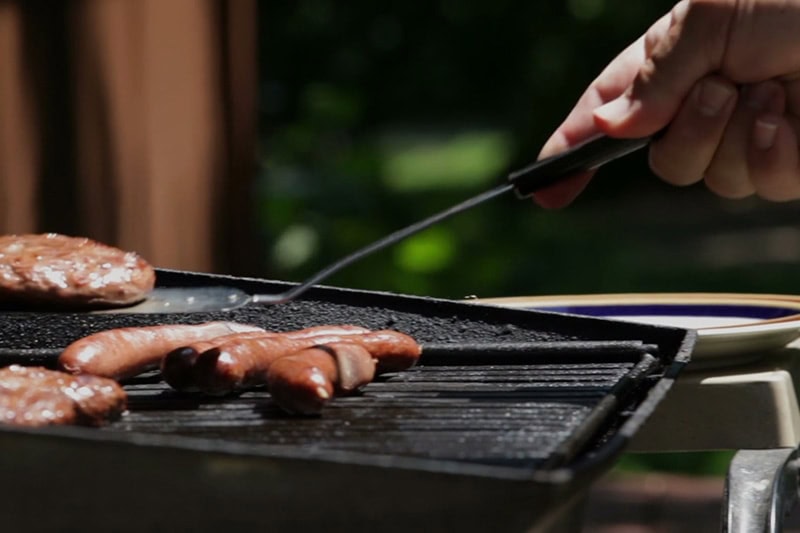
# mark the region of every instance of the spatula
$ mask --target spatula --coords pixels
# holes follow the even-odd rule
[[[342,258],[321,270],[304,281],[281,293],[250,295],[236,288],[219,286],[182,288],[156,288],[144,302],[131,307],[101,311],[123,313],[178,313],[203,312],[234,309],[249,304],[273,305],[288,302],[298,297],[314,285],[353,263],[373,253],[409,237],[437,223],[501,195],[514,191],[519,198],[526,198],[541,189],[577,173],[595,169],[606,163],[647,146],[653,137],[622,139],[599,136],[558,155],[541,160],[509,174],[507,182],[402,229],[396,231]]]

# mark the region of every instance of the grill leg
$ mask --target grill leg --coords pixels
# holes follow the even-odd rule
[[[798,495],[798,449],[779,448],[764,450],[742,450],[736,453],[729,468],[726,480],[722,512],[722,532],[727,533],[776,533],[783,530],[783,521],[797,501]]]

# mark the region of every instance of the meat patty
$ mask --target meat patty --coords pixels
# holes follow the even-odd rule
[[[97,426],[120,415],[124,411],[126,404],[126,393],[114,380],[88,375],[75,376],[38,367],[23,367],[16,364],[0,370],[0,423],[29,426],[39,426],[57,424],[77,424]]]
[[[146,261],[134,252],[127,252],[88,239],[50,233],[46,234],[12,235],[0,236],[0,301],[39,305],[47,304],[67,307],[100,306],[119,306],[132,304],[144,299],[155,283],[155,271]]]

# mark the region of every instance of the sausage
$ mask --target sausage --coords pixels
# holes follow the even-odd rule
[[[176,390],[184,392],[195,392],[199,390],[196,382],[195,371],[196,362],[200,353],[210,350],[226,342],[239,338],[243,339],[264,336],[273,336],[268,332],[262,331],[260,332],[247,332],[225,335],[179,347],[169,352],[161,361],[160,368],[163,380]]]
[[[267,378],[268,389],[277,405],[287,412],[308,415],[320,413],[322,409],[332,398],[334,394],[348,394],[371,382],[375,374],[375,361],[367,350],[360,345],[346,342],[315,346],[278,359],[270,366]]]
[[[161,370],[163,379],[171,386],[177,390],[187,392],[191,392],[199,390],[196,382],[195,367],[199,354],[231,341],[248,339],[260,337],[285,337],[295,339],[301,339],[324,335],[347,335],[365,333],[370,333],[369,329],[353,325],[343,325],[333,326],[325,325],[287,332],[260,332],[236,333],[180,347],[170,352],[161,362]]]
[[[157,367],[164,356],[176,348],[195,342],[234,333],[242,332],[265,331],[258,327],[232,322],[209,322],[204,324],[186,325],[170,325],[122,328],[102,331],[78,340],[66,347],[59,357],[58,364],[64,370],[75,374],[85,373],[119,380],[136,375],[151,368]]]
[[[380,374],[405,370],[415,365],[419,359],[423,348],[410,336],[394,330],[380,330],[352,339],[357,343],[364,347],[377,361],[376,373]]]
[[[338,373],[338,379],[335,383],[337,393],[344,394],[350,394],[372,381],[376,373],[376,360],[363,346],[348,342],[324,344],[322,348],[327,348],[336,360]],[[268,385],[275,369],[275,362],[269,369]]]
[[[265,384],[267,372],[271,363],[279,358],[316,345],[342,340],[343,336],[336,335],[299,339],[277,336],[266,336],[251,338],[237,338],[202,353],[197,357],[194,368],[195,383],[203,393],[215,395],[224,395],[246,387]]]
[[[281,408],[290,413],[309,415],[318,414],[327,403],[333,398],[334,390],[334,385],[338,380],[338,368],[334,358],[325,346],[315,346],[283,357],[275,361],[270,370],[268,383],[270,392],[274,400]]]
[[[410,337],[397,331],[383,330],[364,334],[340,335],[325,335],[301,339],[294,339],[286,337],[263,337],[234,339],[202,353],[197,359],[195,365],[196,383],[202,391],[209,394],[225,394],[244,387],[264,384],[271,364],[277,359],[316,345],[343,342],[353,343],[365,348],[377,362],[376,373],[406,369],[414,365],[418,359],[422,348]]]

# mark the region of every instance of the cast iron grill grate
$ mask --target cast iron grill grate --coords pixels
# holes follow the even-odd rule
[[[362,395],[335,399],[321,417],[299,418],[286,416],[274,405],[266,391],[250,391],[239,396],[218,399],[174,393],[161,382],[128,384],[130,412],[121,420],[107,427],[104,431],[161,434],[281,447],[293,447],[320,452],[339,451],[428,459],[534,467],[553,463],[563,447],[574,435],[587,432],[581,428],[604,398],[614,394],[618,383],[631,375],[635,362],[610,363],[441,366],[420,366],[402,373],[388,375],[366,387]],[[601,438],[602,434],[587,435],[587,441]]]

